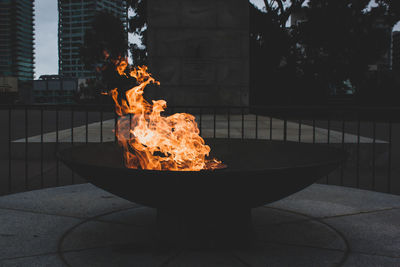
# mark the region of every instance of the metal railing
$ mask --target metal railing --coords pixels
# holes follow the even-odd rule
[[[222,138],[261,139],[316,143],[340,147],[346,150],[349,156],[348,161],[336,171],[319,181],[321,183],[342,185],[396,194],[400,194],[400,181],[397,177],[400,158],[400,144],[393,133],[399,128],[400,108],[338,107],[278,107],[250,108],[246,107],[171,107],[166,110],[166,115],[178,112],[188,112],[195,115],[202,136],[208,138]],[[35,105],[1,105],[0,110],[0,118],[3,126],[0,130],[0,141],[2,145],[1,158],[0,195],[36,189],[84,182],[84,180],[72,172],[56,158],[56,152],[64,148],[78,144],[97,142],[115,141],[114,132],[118,119],[113,111],[113,107],[106,105],[75,105],[71,106]]]

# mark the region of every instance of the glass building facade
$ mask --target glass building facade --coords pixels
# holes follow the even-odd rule
[[[86,70],[80,59],[79,50],[83,42],[85,33],[87,29],[90,29],[91,23],[97,11],[107,11],[120,18],[126,28],[127,24],[128,12],[126,0],[58,0],[59,21],[58,28],[59,68],[59,75],[66,78],[92,78],[96,75],[90,70]]]
[[[32,81],[34,74],[34,1],[30,0],[0,0],[0,76],[15,77],[18,79],[19,84],[23,84],[28,81]]]

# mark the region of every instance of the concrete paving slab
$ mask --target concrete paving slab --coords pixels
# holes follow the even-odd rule
[[[340,251],[320,249],[321,248],[302,247],[283,245],[274,245],[270,244],[260,248],[247,251],[238,251],[234,253],[241,261],[246,264],[241,266],[263,267],[268,266],[274,267],[273,266],[279,267],[283,266],[287,267],[312,266],[321,266],[325,267],[334,266],[338,266],[338,264],[344,257],[344,252]]]
[[[374,254],[400,258],[400,209],[395,209],[393,210],[381,211],[349,216],[335,217],[323,220],[337,229],[345,235],[347,240],[350,242],[352,251],[370,254]]]
[[[270,244],[285,244],[303,247],[313,247],[334,250],[346,251],[346,243],[336,231],[329,226],[313,220],[309,220],[307,221],[297,221],[278,224],[267,224],[263,226],[255,227],[256,236],[261,241]]]
[[[345,267],[356,267],[375,266],[396,267],[400,266],[400,258],[396,258],[384,256],[372,255],[368,255],[355,253],[351,253],[348,257],[346,262],[342,265]]]
[[[133,244],[142,248],[156,247],[156,236],[157,230],[155,226],[137,227],[131,225],[94,221],[89,221],[70,231],[61,244],[61,250],[79,250],[96,248],[100,246],[102,247],[115,246],[127,244]]]
[[[283,140],[284,132],[284,124],[283,120],[278,119],[265,116],[256,116],[252,114],[246,114],[244,118],[243,130],[244,138],[250,139],[254,138],[267,139],[279,140]],[[242,115],[231,115],[228,119],[228,115],[217,115],[215,123],[215,136],[218,138],[242,138]],[[56,132],[48,132],[43,135],[43,140],[45,143],[50,142],[71,143],[72,141],[77,142],[86,142],[86,125],[74,127],[72,131],[69,129],[58,131],[58,140]],[[101,131],[104,142],[110,141],[114,141],[114,135],[115,119],[110,120],[106,120],[102,123],[96,122],[88,124],[88,129],[87,134],[88,138],[88,142],[101,142]],[[203,114],[200,122],[200,116],[196,116],[196,120],[201,130],[201,135],[206,138],[214,136],[214,115]],[[287,140],[292,141],[298,141],[299,131],[299,124],[296,122],[287,121]],[[314,131],[312,126],[303,124],[301,127],[301,141],[310,143],[314,141]],[[328,130],[323,128],[315,127],[315,143],[327,143],[328,137]],[[342,143],[343,136],[341,132],[330,129],[329,134],[330,143]],[[344,143],[358,143],[357,136],[349,133],[345,133],[344,138]],[[41,135],[35,135],[28,138],[28,143],[34,143],[41,142]],[[368,137],[360,136],[360,143],[373,143],[373,139]],[[26,142],[25,138],[21,138],[13,141],[17,143],[22,143]],[[382,140],[375,140],[376,143],[387,143]],[[272,118],[272,128],[269,123]]]
[[[382,210],[394,208],[400,208],[400,198],[399,196],[365,190],[356,190],[352,188],[337,186],[330,186],[316,184],[303,190],[286,198],[271,204],[268,206],[279,208],[281,208],[306,214],[315,217],[325,217],[367,212],[373,210]]]
[[[124,246],[118,246],[101,248],[97,248],[80,251],[64,252],[63,257],[69,266],[76,266],[89,267],[87,266],[106,267],[114,266],[121,267],[136,266],[140,267],[165,266],[164,263],[168,261],[169,258],[173,258],[176,253],[162,252],[155,251],[154,249],[148,249],[131,245],[126,245]]]
[[[202,266],[216,267],[223,266],[228,267],[233,266],[231,267],[240,266],[246,266],[230,252],[222,251],[185,251],[169,262],[166,266],[183,267],[189,266],[196,267],[204,267]]]
[[[5,196],[0,198],[0,208],[9,208],[28,211],[39,212],[50,214],[83,218],[91,217],[96,215],[105,213],[120,208],[133,207],[138,205],[115,196],[90,184],[84,184],[82,185],[73,185],[33,191]]]
[[[144,207],[135,208],[126,210],[99,217],[98,220],[105,222],[110,222],[126,224],[142,227],[154,226],[156,225],[157,215],[156,209]]]
[[[268,208],[268,210],[266,213],[266,207],[258,207],[260,208],[256,208],[252,209],[252,215],[253,225],[256,227],[260,227],[268,225],[279,224],[304,220],[304,216],[297,215],[283,210],[280,210]]]
[[[61,261],[57,254],[51,254],[49,255],[42,255],[29,257],[25,257],[0,261],[0,266],[5,267],[67,267],[67,265]]]
[[[10,258],[24,257],[41,254],[54,253],[57,251],[58,240],[67,229],[80,221],[74,218],[48,215],[30,212],[24,212],[7,209],[0,209],[0,260],[4,260]]]

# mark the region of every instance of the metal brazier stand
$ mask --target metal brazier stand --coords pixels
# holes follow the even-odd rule
[[[116,143],[91,144],[71,147],[59,153],[59,158],[74,171],[95,185],[113,194],[134,202],[158,209],[158,224],[162,241],[171,245],[193,245],[240,244],[251,238],[251,209],[283,198],[303,189],[328,174],[341,164],[345,157],[345,152],[330,146],[290,142],[255,140],[214,139],[205,141],[212,147],[212,156],[221,160],[229,167],[213,171],[207,170],[195,172],[156,171],[132,169],[126,168],[123,163],[122,152]]]

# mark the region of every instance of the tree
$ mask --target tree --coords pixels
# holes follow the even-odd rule
[[[293,12],[301,8],[305,1],[306,0],[264,0],[264,3],[267,16],[269,17],[272,22],[278,25],[282,28],[286,28],[286,25],[289,19]]]
[[[90,70],[94,70],[106,89],[112,88],[118,81],[118,76],[115,70],[115,61],[116,61],[127,56],[128,46],[127,34],[124,26],[120,19],[107,12],[98,12],[94,18],[91,29],[86,31],[84,38],[84,42],[80,50],[81,59],[84,64],[86,69]],[[94,84],[98,85],[98,82],[89,82],[90,85]]]
[[[358,90],[362,90],[367,79],[368,66],[379,60],[390,48],[392,27],[399,19],[392,10],[393,6],[388,5],[382,1],[375,7],[370,7],[370,0],[310,0],[305,9],[307,20],[299,25],[299,42],[304,48],[304,54],[301,67],[308,76],[313,76],[315,83],[323,87],[322,89],[339,91],[344,89],[344,82],[348,81]],[[391,16],[388,11],[392,12]]]
[[[81,48],[81,57],[85,66],[89,69],[96,68],[99,62],[102,62],[106,59],[112,59],[116,60],[122,57],[127,57],[128,44],[127,35],[123,24],[120,19],[110,13],[102,11],[96,14],[92,23],[92,27],[85,33],[83,46]]]
[[[386,18],[388,22],[391,26],[394,26],[400,19],[400,1],[394,0],[374,0],[386,16]]]
[[[319,103],[326,98],[326,94],[355,86],[360,91],[364,88],[369,65],[375,63],[390,48],[390,36],[393,25],[400,20],[399,13],[400,1],[392,0],[378,0],[376,6],[370,7],[371,0],[310,0],[306,3],[299,1],[264,1],[265,7],[264,11],[258,10],[251,5],[250,25],[252,61],[251,79],[256,88],[256,99],[265,99],[272,98],[289,104],[288,95],[291,99]],[[303,22],[287,28],[288,17],[295,12],[303,12],[305,17]],[[264,97],[259,96],[261,91],[268,91]]]
[[[127,0],[128,7],[129,7],[133,10],[134,16],[129,19],[129,24],[128,31],[138,36],[141,41],[142,46],[135,44],[130,44],[129,49],[131,53],[133,61],[135,65],[142,65],[146,64],[147,60],[147,0]]]
[[[251,102],[255,105],[260,105],[268,103],[272,104],[287,102],[290,95],[295,99],[299,99],[296,95],[300,90],[288,92],[288,88],[298,85],[297,79],[299,75],[299,71],[297,65],[298,56],[300,52],[297,42],[295,31],[287,28],[288,21],[293,12],[301,8],[304,3],[304,0],[293,0],[289,1],[281,0],[264,0],[265,7],[263,11],[250,4],[250,73]]]

